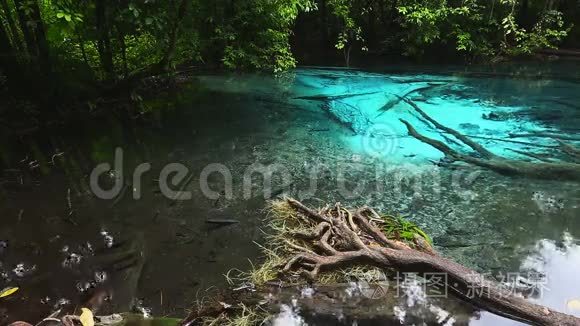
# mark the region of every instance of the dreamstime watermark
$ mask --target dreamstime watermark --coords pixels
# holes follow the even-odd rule
[[[399,137],[392,125],[385,123],[379,123],[370,127],[362,138],[362,148],[366,154],[372,157],[387,157],[396,153],[399,145]]]
[[[328,191],[337,191],[344,199],[353,199],[362,198],[371,194],[398,196],[410,196],[420,198],[427,195],[433,198],[451,192],[468,201],[474,194],[469,188],[474,184],[480,175],[480,171],[457,170],[451,173],[443,174],[441,169],[410,164],[400,164],[396,165],[378,162],[368,163],[356,158],[345,161],[336,160],[332,165],[306,161],[300,174],[283,164],[276,163],[272,164],[253,163],[246,167],[242,172],[232,173],[232,169],[221,163],[211,163],[203,167],[199,173],[193,173],[191,169],[181,163],[168,163],[160,169],[157,181],[160,192],[168,199],[183,201],[192,199],[192,188],[196,181],[203,196],[211,200],[223,199],[230,200],[237,198],[249,199],[261,194],[265,199],[270,199],[291,188],[300,199],[314,198],[321,189]],[[94,168],[90,175],[90,188],[96,197],[106,200],[112,200],[123,194],[127,184],[131,184],[133,200],[142,199],[144,177],[153,169],[151,163],[143,163],[136,166],[130,174],[126,174],[124,166],[124,151],[120,148],[116,148],[113,163],[101,163]],[[215,179],[221,180],[216,184]]]

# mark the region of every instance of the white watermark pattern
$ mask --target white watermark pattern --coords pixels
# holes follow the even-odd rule
[[[368,129],[364,136],[362,138],[362,148],[366,154],[372,157],[387,157],[393,155],[396,151],[399,145],[399,139],[395,129],[390,124],[384,123],[377,123]]]
[[[300,175],[295,175],[296,170],[279,163],[265,164],[257,162],[249,165],[240,173],[234,174],[231,168],[221,163],[206,164],[197,175],[183,163],[170,163],[161,167],[157,180],[160,193],[168,199],[179,201],[192,200],[192,187],[199,184],[199,192],[208,199],[213,200],[221,199],[232,200],[236,198],[248,199],[260,195],[267,199],[273,198],[280,194],[280,189],[287,190],[291,186],[300,199],[316,197],[323,183],[327,188],[329,184],[345,199],[360,199],[372,193],[381,194],[388,192],[396,195],[405,194],[418,199],[428,192],[431,197],[450,191],[464,200],[470,200],[475,194],[469,189],[480,177],[481,170],[458,170],[444,174],[442,169],[411,164],[391,164],[377,160],[370,164],[359,159],[348,161],[337,161],[332,164],[312,163],[304,166]],[[133,200],[141,200],[143,190],[143,179],[152,171],[152,165],[148,163],[139,164],[129,174],[124,169],[124,154],[122,148],[116,148],[113,165],[106,163],[98,164],[90,174],[90,188],[97,199],[112,200],[123,194],[125,183],[125,176],[130,176]],[[218,178],[220,184],[209,182]],[[363,180],[358,173],[365,174]],[[236,181],[235,174],[241,179]]]

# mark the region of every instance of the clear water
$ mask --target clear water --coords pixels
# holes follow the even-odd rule
[[[115,295],[101,312],[126,311],[136,306],[149,309],[155,315],[182,316],[207,287],[224,285],[224,273],[233,268],[247,269],[260,258],[256,242],[263,240],[264,203],[260,178],[251,178],[252,196],[244,195],[244,175],[255,163],[279,167],[272,179],[273,192],[283,191],[314,206],[340,201],[351,206],[370,205],[384,212],[403,214],[430,233],[439,252],[496,278],[509,273],[543,272],[547,291],[532,299],[574,315],[567,302],[580,298],[580,284],[575,279],[578,267],[580,185],[572,182],[533,180],[503,176],[469,167],[452,170],[431,164],[443,158],[442,154],[408,136],[400,118],[410,121],[421,133],[446,142],[458,149],[467,150],[419,120],[409,105],[395,100],[413,90],[433,86],[407,96],[437,121],[473,137],[496,154],[516,159],[530,159],[513,151],[551,152],[552,141],[535,138],[508,138],[511,133],[548,132],[577,135],[580,118],[580,78],[573,64],[553,64],[542,67],[517,67],[507,72],[478,74],[453,67],[380,69],[369,71],[313,68],[302,68],[278,79],[253,74],[196,76],[188,87],[145,101],[143,109],[149,113],[127,119],[111,114],[34,136],[0,139],[3,172],[0,209],[2,227],[0,231],[0,286],[20,285],[18,295],[0,302],[0,315],[5,314],[4,321],[19,319],[34,320],[48,315],[62,298],[74,304],[83,301],[81,287],[95,279],[95,272],[106,272]],[[90,194],[89,173],[98,163],[112,162],[116,146],[124,149],[125,192],[113,200],[99,200]],[[157,181],[164,165],[176,162],[186,165],[194,177],[184,190],[192,191],[192,199],[175,203],[161,195]],[[232,198],[227,198],[223,177],[210,175],[209,188],[223,194],[219,200],[206,198],[200,185],[200,172],[211,163],[221,163],[233,174]],[[111,241],[144,252],[145,259],[133,261],[122,273],[112,268],[112,253],[123,252],[123,248],[107,248]],[[153,169],[145,174],[141,200],[132,199],[132,168],[146,161]],[[482,312],[469,317],[474,325],[515,324]],[[218,228],[206,223],[206,218],[237,219],[240,223]],[[499,122],[482,118],[492,112],[502,117]]]

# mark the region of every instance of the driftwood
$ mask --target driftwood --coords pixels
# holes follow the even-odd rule
[[[291,246],[291,255],[280,268],[282,279],[300,276],[313,281],[317,280],[322,273],[336,271],[353,266],[370,266],[384,270],[394,270],[421,275],[428,273],[440,273],[447,276],[444,285],[448,292],[471,304],[475,307],[514,320],[534,325],[580,325],[580,319],[530,302],[495,282],[487,279],[474,271],[441,256],[433,250],[424,237],[416,236],[412,243],[398,240],[394,237],[387,237],[380,227],[383,219],[372,209],[366,207],[355,210],[348,210],[339,204],[316,211],[293,199],[286,199],[283,203],[289,212],[288,223],[299,223],[302,231],[287,231],[286,237],[293,239],[301,239],[300,245],[296,244]],[[200,317],[207,316],[210,312],[215,316],[225,313],[231,306],[231,302],[222,302],[213,309],[200,310],[185,321],[184,325],[193,325]]]
[[[411,136],[422,142],[430,145],[442,152],[452,161],[459,161],[486,168],[505,175],[521,175],[539,179],[580,181],[580,148],[556,139],[560,145],[555,147],[570,158],[570,162],[558,162],[548,161],[544,158],[540,159],[538,154],[523,152],[519,153],[529,157],[537,158],[540,162],[530,162],[505,158],[494,154],[468,137],[451,128],[442,125],[428,115],[413,102],[407,99],[404,101],[412,106],[418,114],[442,132],[452,135],[473,150],[477,156],[472,155],[459,152],[442,142],[425,136],[419,133],[407,120],[399,119],[406,126],[408,131]]]

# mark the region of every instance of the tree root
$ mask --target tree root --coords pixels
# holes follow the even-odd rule
[[[429,116],[414,103],[407,99],[404,101],[414,108],[424,119],[428,121],[441,131],[452,135],[463,143],[471,148],[476,152],[478,157],[462,153],[454,149],[442,142],[425,136],[419,133],[407,120],[399,119],[406,126],[408,131],[411,136],[424,143],[428,144],[442,152],[453,161],[459,161],[486,168],[505,175],[521,175],[539,179],[580,181],[580,149],[574,146],[557,139],[559,144],[556,148],[571,158],[571,162],[556,162],[550,161],[533,153],[519,152],[520,154],[537,159],[541,162],[529,162],[505,158],[495,155],[468,137],[451,128],[442,125]]]
[[[390,218],[380,216],[373,209],[366,207],[355,210],[346,209],[339,204],[314,210],[293,199],[272,202],[273,221],[280,224],[272,224],[276,233],[271,239],[271,248],[264,248],[266,253],[274,251],[276,257],[280,258],[274,265],[270,260],[263,264],[278,271],[278,276],[261,283],[249,282],[250,278],[240,278],[245,282],[243,286],[213,296],[212,303],[201,306],[182,322],[181,326],[215,324],[216,319],[232,320],[231,316],[243,316],[249,307],[276,314],[276,310],[286,297],[295,302],[297,296],[293,290],[304,288],[303,278],[315,282],[313,295],[307,297],[300,307],[320,313],[333,315],[332,311],[352,312],[354,317],[365,318],[356,314],[369,309],[356,309],[357,303],[370,306],[375,305],[374,316],[382,314],[388,315],[392,310],[388,300],[383,307],[376,306],[381,300],[367,300],[354,296],[339,302],[334,295],[326,297],[324,288],[340,288],[341,281],[324,282],[325,276],[338,272],[345,273],[356,268],[372,268],[382,271],[396,271],[422,276],[426,279],[430,275],[445,275],[439,286],[447,293],[452,294],[471,305],[470,309],[482,309],[506,318],[534,325],[563,326],[580,326],[580,319],[528,301],[508,288],[440,255],[434,251],[425,235],[415,234],[414,238],[402,240],[396,232],[385,233]],[[444,304],[453,305],[453,301],[444,296]],[[293,245],[284,244],[289,240]],[[330,300],[330,306],[325,303]]]
[[[447,290],[479,308],[507,318],[535,325],[580,325],[580,319],[527,301],[504,288],[498,284],[467,268],[443,257],[433,251],[430,245],[417,239],[411,244],[388,238],[379,227],[378,213],[369,208],[363,208],[352,212],[344,209],[338,204],[333,208],[318,212],[308,208],[296,200],[288,199],[287,203],[300,215],[310,221],[310,228],[317,237],[309,239],[308,243],[314,252],[297,251],[286,263],[281,272],[284,276],[295,271],[311,280],[316,280],[321,272],[334,270],[353,265],[368,265],[383,269],[395,269],[402,272],[423,274],[428,273],[441,273],[447,276]],[[352,224],[347,216],[352,216]],[[478,294],[473,296],[473,289]]]

